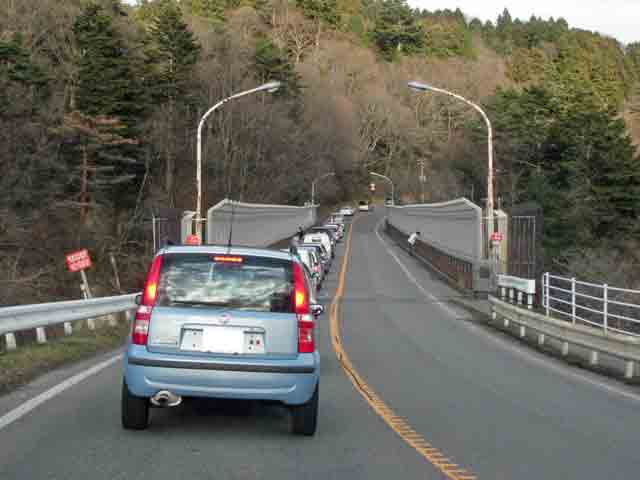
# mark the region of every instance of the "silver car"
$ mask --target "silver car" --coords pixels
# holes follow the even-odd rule
[[[315,434],[317,420],[320,359],[316,343],[316,318],[325,310],[315,302],[315,288],[298,256],[274,250],[207,246],[176,246],[163,249],[155,256],[149,271],[144,291],[137,301],[138,307],[126,351],[122,395],[122,425],[128,429],[145,429],[149,422],[149,407],[175,407],[186,397],[205,397],[230,399],[278,401],[291,408],[293,433],[307,435]]]

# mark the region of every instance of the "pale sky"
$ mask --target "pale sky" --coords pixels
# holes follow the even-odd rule
[[[551,17],[557,18],[561,17],[565,18],[571,27],[595,31],[615,38],[624,43],[629,43],[640,40],[640,0],[407,0],[412,7],[430,10],[444,9],[448,8],[454,11],[458,6],[464,14],[479,18],[484,21],[488,19],[495,23],[496,17],[507,7],[513,18],[528,19],[533,15],[547,19]]]

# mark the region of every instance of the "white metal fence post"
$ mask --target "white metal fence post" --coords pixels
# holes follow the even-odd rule
[[[604,283],[603,288],[603,324],[604,332],[606,333],[608,329],[608,285]]]
[[[5,334],[5,346],[8,351],[11,351],[16,350],[17,346],[16,338],[14,333],[10,332]]]
[[[543,303],[545,307],[546,316],[548,317],[550,315],[549,294],[549,274],[547,271],[543,276],[543,294],[544,296]]]
[[[576,279],[572,277],[571,282],[571,293],[572,297],[571,301],[572,313],[572,324],[574,324],[575,326],[576,320]]]

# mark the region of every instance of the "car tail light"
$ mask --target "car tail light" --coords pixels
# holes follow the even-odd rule
[[[214,256],[214,261],[220,263],[226,263],[239,264],[244,262],[244,258],[243,257],[235,256],[231,256],[225,255],[223,256]]]
[[[163,257],[160,255],[155,257],[148,272],[141,303],[136,312],[132,330],[132,343],[138,345],[146,345],[148,339],[149,325],[153,308],[156,302],[158,291],[158,284]]]
[[[313,353],[315,350],[315,326],[312,314],[304,314],[302,315],[298,315],[298,353]]]
[[[293,267],[294,299],[294,307],[298,322],[298,353],[313,353],[315,350],[315,324],[313,316],[310,312],[308,292],[307,292],[301,266],[294,262]]]

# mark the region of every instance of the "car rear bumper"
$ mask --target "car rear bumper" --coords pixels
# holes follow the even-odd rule
[[[131,346],[125,360],[125,378],[131,394],[142,397],[150,397],[161,390],[169,390],[178,395],[185,397],[203,397],[256,400],[269,400],[280,401],[288,405],[299,405],[307,402],[313,394],[319,378],[319,354],[301,354],[290,360],[240,360],[188,358],[178,355],[164,355],[151,354],[143,347]]]

